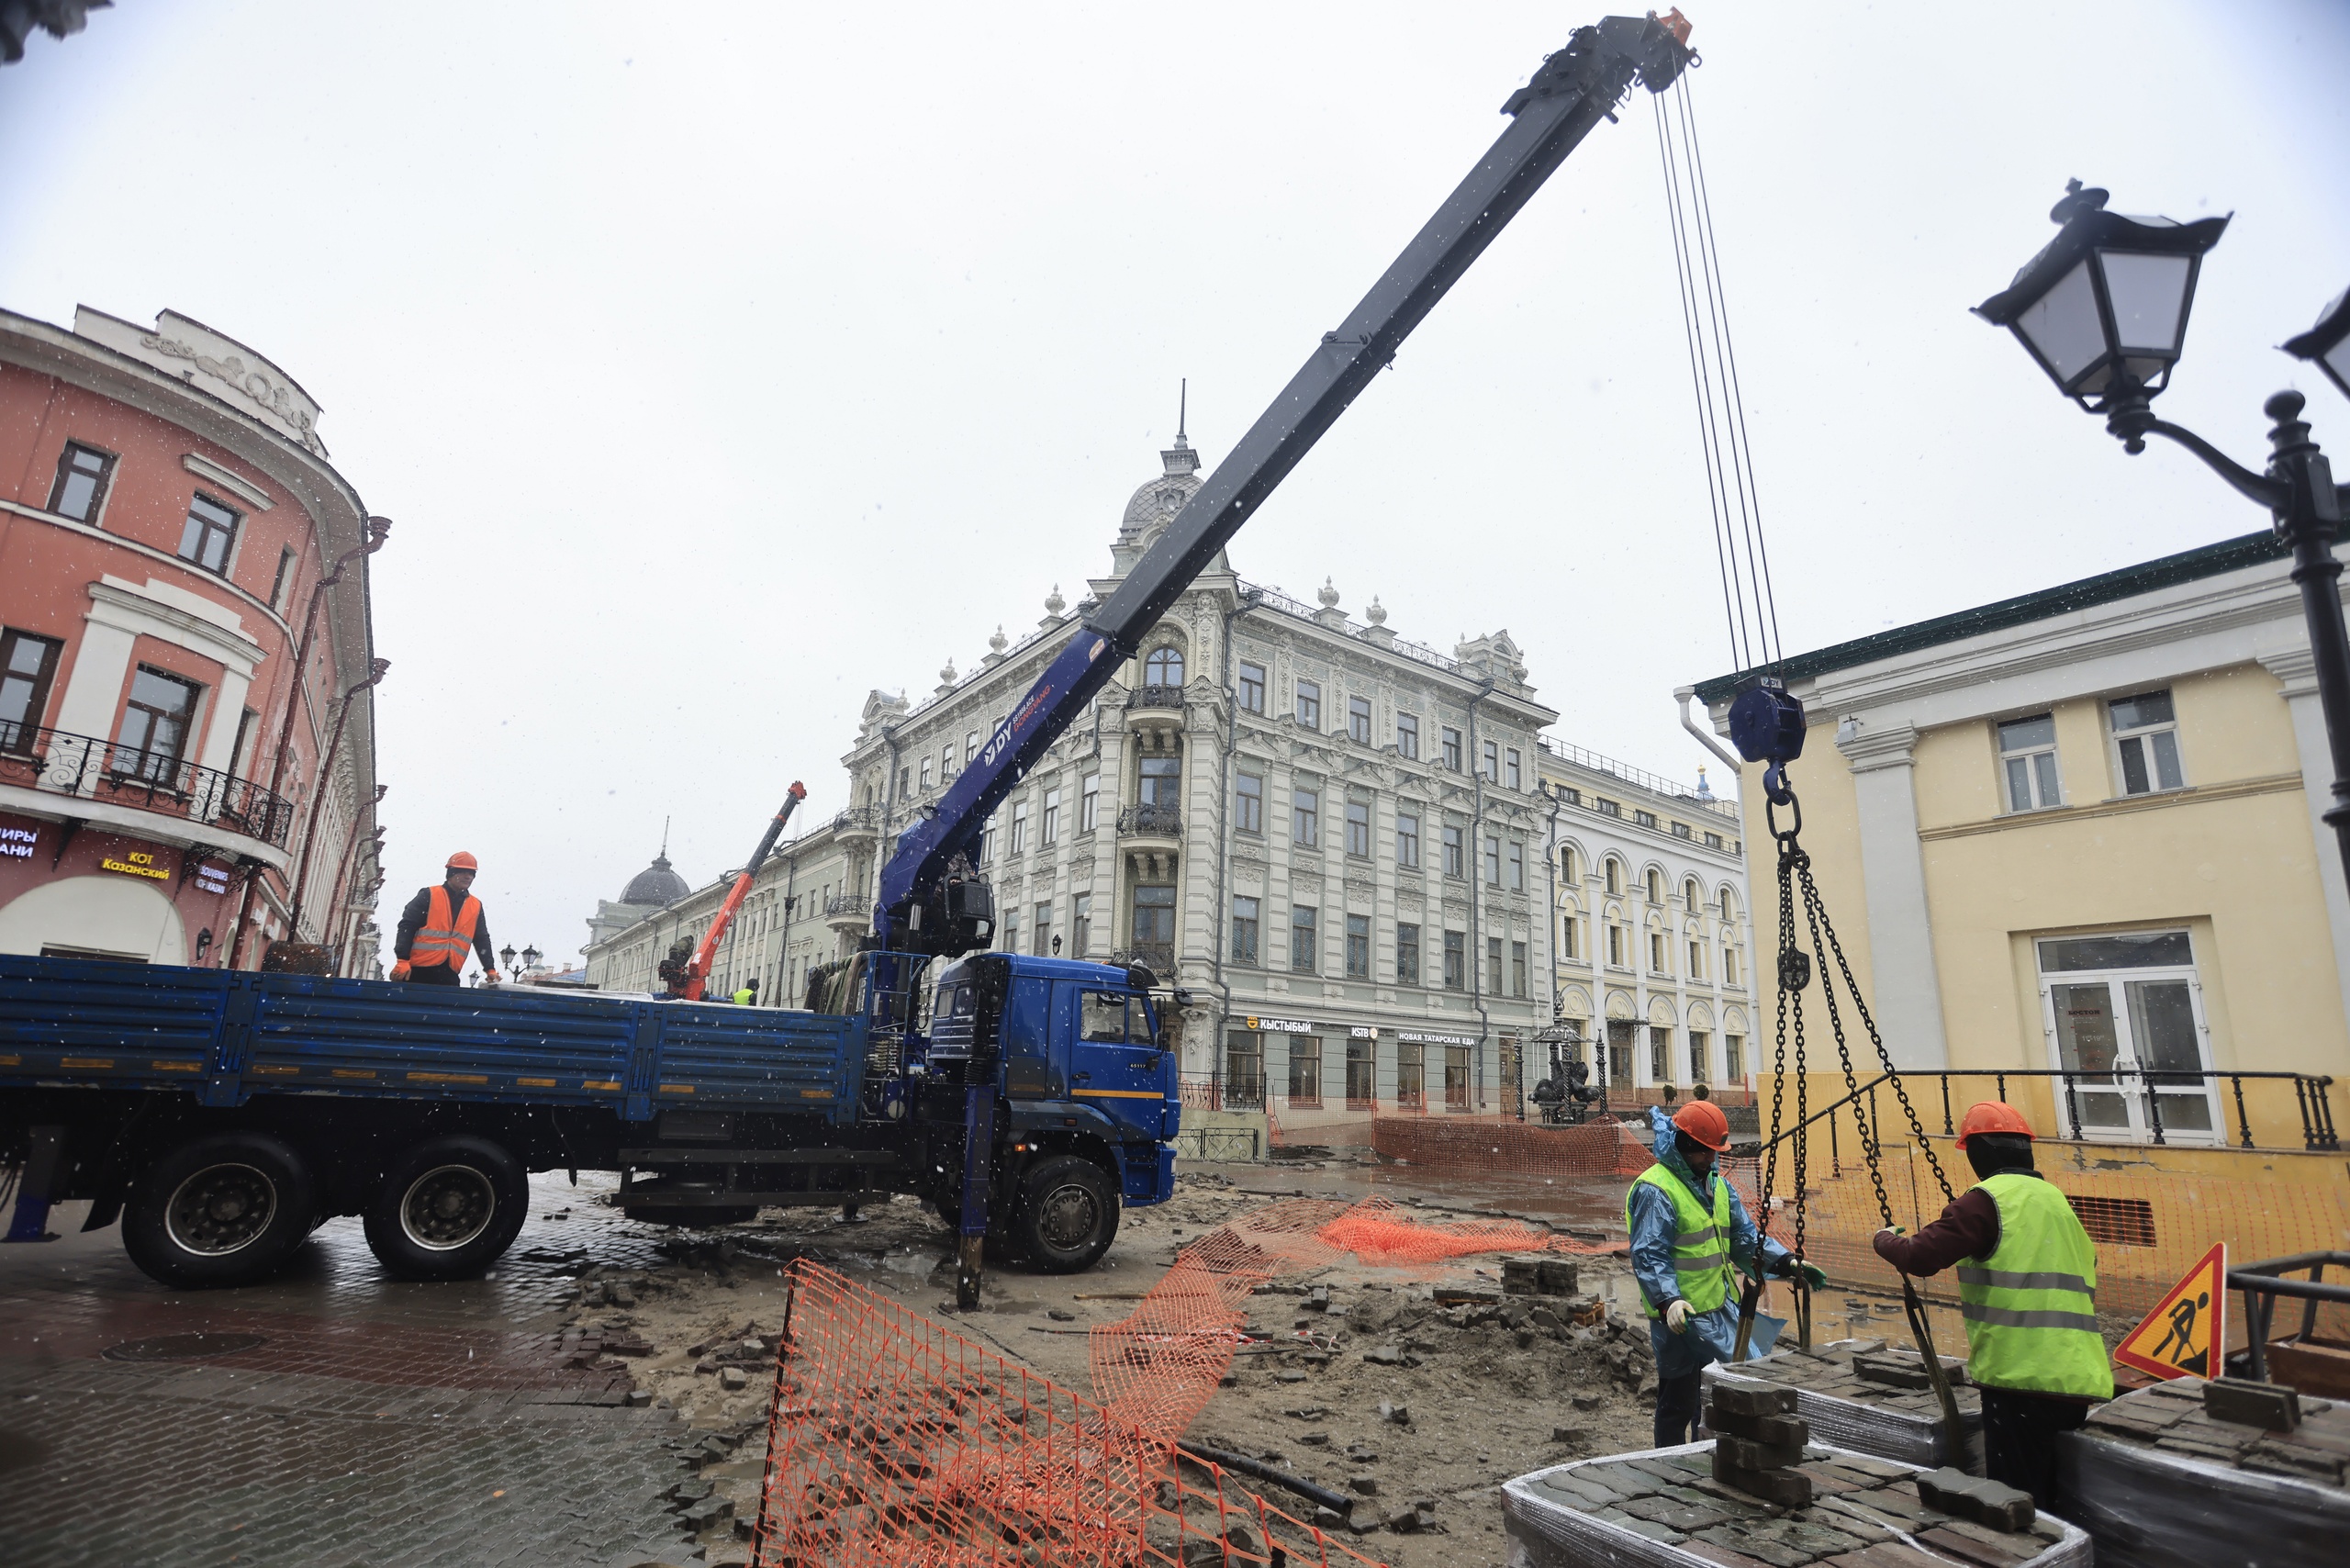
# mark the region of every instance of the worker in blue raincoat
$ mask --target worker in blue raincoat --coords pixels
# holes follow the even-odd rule
[[[1662,1108],[1651,1108],[1656,1161],[1628,1190],[1626,1212],[1632,1262],[1649,1319],[1659,1384],[1654,1419],[1654,1442],[1659,1448],[1685,1443],[1699,1415],[1702,1369],[1711,1361],[1730,1360],[1735,1352],[1740,1302],[1732,1265],[1755,1274],[1760,1243],[1764,1272],[1792,1278],[1799,1266],[1785,1247],[1762,1238],[1734,1188],[1715,1170],[1718,1155],[1729,1146],[1727,1117],[1712,1101],[1695,1101],[1668,1120]],[[1814,1290],[1825,1287],[1825,1275],[1807,1263],[1800,1271]]]

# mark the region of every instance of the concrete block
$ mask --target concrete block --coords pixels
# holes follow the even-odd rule
[[[1948,1466],[1917,1477],[1918,1498],[1928,1506],[2001,1530],[2014,1531],[2028,1529],[2036,1515],[2031,1494],[1986,1479],[1974,1477]]]
[[[1724,1455],[1728,1463],[1738,1469],[1754,1471],[1786,1468],[1801,1463],[1804,1457],[1803,1444],[1767,1443],[1728,1434],[1716,1438],[1717,1451]]]
[[[1794,1413],[1797,1406],[1797,1392],[1795,1388],[1759,1383],[1724,1382],[1714,1383],[1710,1394],[1711,1409],[1733,1416],[1766,1416]]]
[[[1507,1295],[1538,1295],[1545,1294],[1541,1282],[1541,1270],[1547,1260],[1542,1255],[1517,1255],[1502,1259],[1502,1290]]]
[[[1571,1297],[1578,1293],[1578,1265],[1572,1259],[1544,1255],[1538,1260],[1536,1271],[1541,1294]]]
[[[1717,1448],[1712,1458],[1712,1477],[1716,1481],[1762,1499],[1789,1507],[1808,1507],[1812,1499],[1812,1478],[1799,1471],[1787,1469],[1755,1471],[1738,1468]]]
[[[2218,1378],[2206,1383],[2203,1391],[2203,1409],[2214,1420],[2255,1427],[2273,1431],[2292,1431],[2300,1426],[2301,1416],[2298,1391],[2287,1386],[2232,1378]]]
[[[1368,1473],[1350,1476],[1348,1483],[1349,1490],[1362,1497],[1375,1497],[1378,1492],[1378,1484],[1376,1477]]]
[[[1806,1417],[1792,1415],[1744,1416],[1732,1414],[1716,1406],[1707,1415],[1707,1425],[1712,1430],[1763,1443],[1800,1447],[1813,1440],[1810,1427]]]

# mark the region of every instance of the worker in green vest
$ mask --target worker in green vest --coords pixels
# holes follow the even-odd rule
[[[733,992],[731,999],[735,1005],[750,1006],[755,1004],[756,999],[757,980],[753,979],[747,981],[745,985]]]
[[[1729,1361],[1734,1354],[1739,1312],[1732,1266],[1791,1278],[1799,1269],[1813,1288],[1825,1286],[1825,1275],[1808,1264],[1799,1264],[1779,1243],[1762,1238],[1735,1190],[1716,1170],[1718,1157],[1729,1145],[1728,1117],[1712,1100],[1689,1103],[1669,1120],[1661,1108],[1651,1108],[1656,1162],[1635,1180],[1626,1193],[1626,1220],[1632,1263],[1648,1316],[1658,1379],[1653,1439],[1659,1448],[1685,1443],[1700,1409],[1702,1369],[1712,1361]]]
[[[1989,1478],[2031,1493],[2038,1506],[2062,1513],[2057,1488],[2057,1435],[2082,1426],[2090,1405],[2113,1397],[2110,1359],[2096,1314],[2096,1254],[2092,1243],[2065,1194],[2035,1171],[2031,1126],[2013,1106],[1986,1101],[1967,1109],[1957,1141],[1979,1180],[1913,1238],[1888,1227],[1874,1237],[1874,1250],[1906,1275],[1925,1278],[1956,1264],[1962,1314],[1970,1346],[1969,1372],[1982,1400],[1986,1468]]]

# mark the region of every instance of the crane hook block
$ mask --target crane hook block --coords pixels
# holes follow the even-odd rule
[[[1766,762],[1779,767],[1801,756],[1806,735],[1807,719],[1800,700],[1775,683],[1757,683],[1738,693],[1728,714],[1730,738],[1741,756],[1750,762]]]

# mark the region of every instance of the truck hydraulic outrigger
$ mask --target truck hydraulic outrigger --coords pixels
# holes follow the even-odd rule
[[[1305,363],[1113,593],[1090,617],[934,809],[902,833],[881,875],[868,949],[878,976],[889,974],[905,956],[952,957],[985,945],[994,928],[993,895],[971,867],[968,851],[989,816],[1139,646],[1143,637],[1397,351],[1398,347],[1554,171],[1636,84],[1655,94],[1668,88],[1691,61],[1689,25],[1676,9],[1664,17],[1609,17],[1574,33],[1502,107],[1512,123],[1336,330],[1326,333]],[[977,1305],[996,1096],[983,1071],[968,1074],[958,1300],[966,1308]]]
[[[806,792],[801,781],[792,782],[781,809],[771,820],[751,858],[738,874],[731,890],[689,959],[673,956],[663,960],[657,969],[671,1000],[701,1001],[716,950],[749,891],[758,871],[772,850]]]

